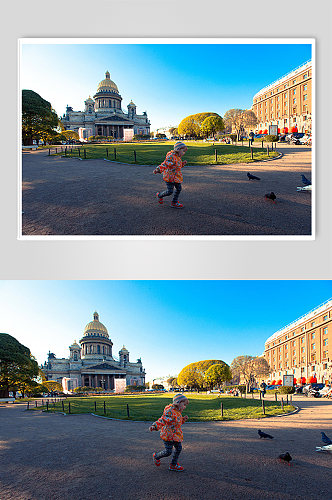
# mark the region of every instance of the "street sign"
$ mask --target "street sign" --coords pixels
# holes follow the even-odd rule
[[[276,125],[269,125],[269,135],[278,135],[278,126]]]
[[[294,375],[283,375],[283,386],[293,387],[294,385]]]

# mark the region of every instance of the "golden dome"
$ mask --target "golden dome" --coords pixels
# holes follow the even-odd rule
[[[86,336],[92,336],[90,335],[97,336],[101,336],[109,338],[108,331],[106,327],[99,321],[99,316],[97,312],[94,312],[93,316],[94,320],[88,323],[85,328],[84,330],[83,337]]]
[[[105,74],[106,78],[99,83],[97,89],[97,94],[98,92],[109,91],[114,91],[118,93],[119,92],[118,89],[117,85],[110,79],[110,74],[107,70]]]

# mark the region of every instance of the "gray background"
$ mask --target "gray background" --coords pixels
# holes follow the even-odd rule
[[[329,0],[317,2],[307,1],[283,3],[267,0],[258,5],[253,2],[238,0],[231,2],[216,1],[150,0],[99,0],[98,2],[63,0],[50,4],[40,0],[25,3],[7,2],[3,8],[3,20],[1,34],[2,67],[1,88],[1,154],[1,258],[0,279],[9,279],[196,279],[332,279],[331,250],[331,164],[329,156],[331,134],[328,130],[331,114],[331,4]],[[262,241],[258,240],[234,241],[155,240],[105,241],[17,241],[17,208],[18,204],[17,169],[17,39],[22,37],[253,37],[293,37],[316,38],[317,72],[316,98],[317,136],[316,161],[317,200],[315,241]],[[181,54],[176,54],[175,64],[181,64]],[[280,55],[274,55],[277,65]]]

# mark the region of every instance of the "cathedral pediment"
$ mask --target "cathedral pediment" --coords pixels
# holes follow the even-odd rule
[[[117,367],[108,363],[103,363],[99,364],[91,366],[87,366],[86,365],[85,370],[110,370],[115,371],[124,372],[124,370]]]
[[[113,115],[111,116],[105,117],[98,119],[97,117],[96,122],[96,123],[101,124],[106,123],[104,124],[109,124],[109,122],[127,122],[128,124],[132,124],[134,123],[133,120],[128,119],[124,117],[121,117],[117,115]]]

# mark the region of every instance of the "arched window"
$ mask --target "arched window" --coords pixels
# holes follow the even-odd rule
[[[105,349],[103,345],[102,350],[103,355],[105,353]]]
[[[74,361],[77,361],[78,360],[77,355],[77,353],[74,353]]]

